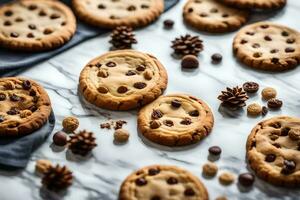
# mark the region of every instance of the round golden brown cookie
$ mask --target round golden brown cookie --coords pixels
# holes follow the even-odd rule
[[[73,5],[75,12],[81,20],[89,24],[105,28],[114,28],[118,26],[123,25],[134,27],[139,27],[147,25],[152,22],[160,16],[164,9],[164,4],[163,0],[104,0],[100,1],[96,0],[73,0]]]
[[[300,187],[300,119],[286,116],[281,116],[269,119],[259,123],[252,131],[247,140],[247,157],[251,167],[259,177],[275,185],[290,187]]]
[[[14,50],[33,51],[38,51],[49,50],[61,46],[70,40],[74,34],[76,29],[76,20],[71,10],[66,6],[58,1],[44,0],[40,1],[32,0],[21,0],[11,2],[0,7],[0,45]]]
[[[233,31],[241,27],[247,20],[248,16],[248,12],[229,7],[220,3],[216,0],[189,0],[184,7],[183,14],[185,21],[192,26],[197,29],[201,31],[205,31],[215,33],[220,33]]]
[[[173,166],[153,165],[155,166],[151,166],[145,167],[131,174],[123,183],[120,190],[119,196],[119,200],[184,200],[207,200],[209,199],[207,190],[200,180],[194,176],[189,172],[180,168]]]
[[[211,132],[214,122],[213,114],[206,103],[196,98],[189,95],[179,94],[174,94],[172,95],[162,96],[150,104],[141,109],[138,115],[138,128],[143,135],[150,140],[156,143],[169,146],[180,146],[195,143],[199,141]]]
[[[152,101],[162,94],[166,88],[168,79],[166,71],[162,65],[154,56],[136,51],[132,50],[122,50],[110,52],[94,59],[81,71],[80,80],[79,88],[86,100],[95,105],[102,108],[114,110],[127,110],[142,106]]]
[[[0,136],[19,136],[29,134],[40,128],[47,120],[51,112],[51,105],[50,100],[46,92],[40,85],[35,82],[31,80],[15,77],[10,77],[8,78],[0,78]]]
[[[284,7],[286,4],[287,0],[218,0],[230,6],[246,9],[260,9],[258,10],[265,9],[276,9]]]
[[[300,35],[297,31],[287,27],[269,22],[260,22],[258,23],[252,24],[245,27],[239,31],[234,40],[233,45],[234,52],[237,58],[247,65],[251,67],[264,70],[277,71],[281,71],[289,69],[295,67],[299,64],[300,60]]]

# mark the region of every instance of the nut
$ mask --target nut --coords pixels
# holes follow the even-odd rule
[[[117,129],[114,134],[114,140],[118,142],[123,143],[127,141],[128,141],[130,135],[128,131],[124,129]]]
[[[153,74],[150,70],[146,70],[144,73],[144,78],[147,80],[151,80],[153,75]]]
[[[79,126],[79,122],[77,118],[73,117],[68,117],[64,119],[62,123],[64,131],[68,133],[71,133],[75,131],[78,127]]]
[[[48,168],[52,166],[52,164],[49,160],[39,159],[41,160],[37,160],[36,164],[35,169],[37,173],[44,174],[48,169]]]
[[[290,138],[290,139],[295,140],[299,140],[300,138],[300,129],[291,129],[288,133],[288,134]]]
[[[247,107],[247,111],[248,115],[255,116],[261,115],[262,111],[262,107],[258,104],[257,103],[253,103],[251,104]]]
[[[224,172],[219,176],[219,180],[221,184],[225,185],[229,185],[233,183],[235,179],[234,175],[228,172]]]
[[[274,88],[268,87],[267,87],[263,89],[261,93],[262,94],[262,98],[265,100],[269,100],[276,97],[277,96],[277,92]]]
[[[204,164],[203,167],[203,173],[204,175],[212,177],[216,175],[218,170],[218,169],[217,165],[211,162]]]

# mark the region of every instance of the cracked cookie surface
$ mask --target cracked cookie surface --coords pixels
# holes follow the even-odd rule
[[[260,122],[252,131],[247,140],[247,158],[251,167],[259,177],[275,185],[289,187],[300,187],[300,119],[286,116],[279,116],[281,117],[276,117]]]
[[[58,1],[42,0],[44,1],[26,0],[22,0],[18,1],[14,1],[11,3],[5,4],[0,7],[0,42],[1,46],[15,50],[30,51],[41,51],[53,49],[61,46],[69,41],[75,33],[76,27],[76,20],[71,10],[66,6]]]
[[[278,9],[284,7],[286,4],[287,0],[218,0],[230,6],[246,9],[257,9],[261,10],[268,9]]]
[[[96,0],[73,0],[73,5],[75,12],[81,20],[89,24],[105,28],[114,28],[118,26],[124,25],[134,27],[139,27],[147,25],[152,22],[160,16],[164,9],[164,0],[104,0],[100,1]]]
[[[168,82],[167,74],[163,66],[154,56],[136,51],[132,50],[121,50],[119,51],[113,51],[96,58],[89,63],[87,65],[82,71],[80,77],[80,82],[79,87],[81,92],[87,101],[99,107],[112,110],[128,110],[136,108],[151,102],[163,93],[167,86],[167,80]]]
[[[248,17],[248,12],[229,7],[220,3],[216,0],[189,0],[184,7],[183,12],[183,16],[185,21],[192,26],[197,29],[201,31],[205,31],[215,33],[221,33],[233,31],[241,27],[247,21]]]
[[[51,105],[50,100],[46,92],[40,85],[33,81],[28,79],[13,77],[8,78],[1,78],[0,81],[0,136],[20,136],[32,133],[34,131],[42,127],[47,120],[51,112]]]
[[[119,196],[119,200],[184,200],[208,200],[208,193],[205,187],[200,180],[189,172],[180,168],[174,166],[154,165],[152,166],[145,167],[131,174],[123,183],[120,190]]]
[[[245,27],[239,31],[234,39],[233,46],[233,50],[236,56],[240,61],[249,66],[258,69],[273,71],[281,71],[293,68],[300,64],[300,35],[297,31],[287,27],[269,22],[260,22],[258,23],[252,24]]]
[[[181,146],[195,143],[201,140],[211,132],[214,122],[213,114],[207,104],[201,100],[189,95],[181,94],[171,94],[173,95],[162,96],[153,102],[141,109],[138,115],[138,129],[145,137],[153,142],[164,145],[171,146]]]

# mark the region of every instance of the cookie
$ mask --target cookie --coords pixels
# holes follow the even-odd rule
[[[91,25],[100,27],[105,28],[114,28],[119,26],[124,25],[132,27],[138,27],[145,26],[149,24],[155,20],[160,16],[164,9],[164,0],[134,0],[136,1],[128,0],[101,0],[103,1],[95,0],[73,0],[72,2],[74,10],[77,16],[83,21]]]
[[[257,176],[274,185],[290,187],[299,187],[300,185],[300,119],[286,116],[279,116],[281,117],[276,117],[260,122],[252,131],[247,140],[247,158],[250,166],[255,172]]]
[[[201,140],[211,132],[214,122],[213,114],[207,104],[201,100],[189,95],[179,94],[173,94],[171,95],[163,96],[141,109],[138,115],[138,129],[145,137],[153,142],[163,145],[172,146],[180,146],[195,143]]]
[[[0,6],[0,42],[1,46],[14,50],[31,51],[43,51],[53,49],[62,46],[70,40],[75,33],[76,27],[76,21],[75,17],[70,9],[62,3],[58,1],[46,0],[41,1],[31,0],[20,0]]]
[[[35,82],[31,80],[21,78],[13,77],[7,78],[0,78],[0,136],[20,136],[29,134],[42,127],[47,120],[51,112],[51,105],[50,100],[46,92],[40,85]]]
[[[277,9],[281,8],[285,6],[287,2],[287,0],[219,0],[226,4],[230,6],[231,6],[244,9],[268,10],[269,9]]]
[[[167,73],[162,65],[154,56],[136,51],[130,50],[123,50],[119,51],[110,52],[94,59],[82,70],[79,82],[79,89],[87,101],[99,107],[112,110],[128,110],[136,108],[151,102],[163,93],[167,85]]]
[[[184,7],[183,12],[183,16],[186,23],[197,29],[201,31],[205,31],[213,33],[219,33],[230,32],[236,30],[242,26],[247,21],[248,17],[248,12],[228,7],[220,3],[216,0],[189,0]]]
[[[245,27],[239,31],[234,40],[233,45],[234,52],[236,56],[240,61],[249,66],[257,69],[273,71],[281,71],[293,68],[299,64],[300,60],[300,35],[297,31],[287,27],[269,22],[261,22],[252,24]]]
[[[128,176],[121,186],[119,194],[119,200],[164,200],[168,199],[177,200],[207,200],[209,199],[207,190],[200,180],[194,176],[189,172],[180,168],[173,166],[169,166],[155,165],[151,166],[145,167],[135,172]]]

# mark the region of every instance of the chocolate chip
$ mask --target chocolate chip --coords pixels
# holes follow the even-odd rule
[[[15,20],[15,22],[23,22],[23,18],[19,17],[18,16]]]
[[[191,69],[198,68],[199,66],[199,61],[197,57],[193,55],[187,55],[183,57],[181,62],[181,66],[182,68]]]
[[[279,52],[279,50],[277,49],[273,49],[269,52],[273,54]]]
[[[151,116],[152,119],[158,119],[162,117],[163,117],[163,113],[159,110],[158,109],[154,109]]]
[[[281,100],[274,98],[270,99],[267,103],[268,107],[274,109],[278,109],[282,107],[283,103]]]
[[[198,117],[200,114],[198,110],[192,110],[194,111],[190,111],[188,114],[193,117]]]
[[[186,190],[185,188],[184,195],[187,196],[194,196],[195,195],[195,191],[191,188],[187,188]]]
[[[49,28],[47,28],[42,32],[46,35],[50,35],[49,34],[53,33],[53,30]]]
[[[221,16],[225,18],[229,17],[229,14],[224,14]]]
[[[274,154],[267,154],[265,158],[265,161],[268,162],[274,162],[276,158],[276,155]]]
[[[252,36],[256,34],[253,32],[246,32],[247,35],[251,35]]]
[[[34,38],[34,34],[32,33],[28,33],[27,36],[29,38]]]
[[[242,39],[240,43],[243,44],[249,43],[248,42],[248,41],[244,39]]]
[[[105,64],[107,65],[105,66],[110,67],[116,67],[116,63],[111,61]]]
[[[7,110],[7,114],[10,115],[17,115],[19,113],[19,109],[17,108],[11,108],[8,112]]]
[[[289,38],[285,41],[289,44],[291,44],[295,42],[295,39],[291,38]]]
[[[256,43],[255,43],[251,46],[254,48],[259,48],[260,46],[260,44]]]
[[[97,74],[97,76],[103,78],[107,78],[109,75],[107,71],[105,70],[100,70]]]
[[[63,132],[63,131],[60,131],[56,132],[53,136],[53,143],[58,146],[65,146],[67,143],[67,137],[66,133]]]
[[[148,5],[142,4],[141,7],[143,9],[148,9],[150,7]]]
[[[289,36],[289,33],[286,31],[284,31],[280,34],[285,37]]]
[[[190,125],[192,122],[190,118],[184,118],[180,123],[180,124],[185,125]]]
[[[39,13],[39,16],[46,16],[48,14],[43,10],[42,9]]]
[[[291,53],[295,51],[295,49],[291,47],[287,47],[285,50],[286,53]]]
[[[34,30],[36,29],[36,25],[32,24],[30,24],[28,25],[29,29]]]
[[[19,37],[19,34],[15,32],[12,32],[10,35],[10,36],[15,38]]]
[[[166,20],[162,23],[164,23],[164,27],[167,29],[169,29],[173,28],[174,24],[174,21],[169,19]]]
[[[179,108],[181,105],[181,101],[177,100],[177,99],[173,100],[172,99],[171,105],[176,108]]]
[[[151,197],[151,200],[161,200],[160,196],[154,195],[156,196]]]
[[[177,178],[171,177],[167,179],[167,183],[171,185],[174,185],[178,183],[178,180],[176,179]]]
[[[101,4],[99,4],[98,7],[100,9],[105,9],[107,7],[105,5]]]
[[[266,36],[263,38],[267,41],[272,41],[272,38],[271,37],[267,35],[268,36]]]
[[[30,96],[36,96],[37,93],[36,92],[34,89],[31,89],[29,93]]]
[[[14,102],[20,101],[21,98],[15,94],[13,94],[10,96],[10,100]]]
[[[265,116],[266,116],[268,112],[268,108],[265,106],[263,106],[262,109],[262,115]]]
[[[0,122],[1,124],[4,120],[5,122],[4,116],[0,116]]]
[[[281,145],[278,143],[274,143],[273,146],[275,146],[277,148],[281,148]]]
[[[193,11],[193,8],[189,8],[188,11],[190,13],[194,12]]]
[[[210,12],[213,13],[217,13],[218,11],[218,9],[217,8],[214,8],[210,9]]]
[[[129,89],[125,86],[120,86],[117,90],[117,92],[122,94],[127,92],[128,90]]]
[[[156,175],[160,173],[160,170],[156,168],[151,168],[148,170],[148,174],[151,176],[152,176]]]
[[[290,129],[291,128],[285,127],[281,129],[281,133],[280,136],[288,136],[288,134],[290,130]]]
[[[269,25],[261,25],[261,28],[265,29],[269,27]]]
[[[31,88],[31,82],[28,80],[24,80],[22,83],[22,85],[23,89],[28,90]]]
[[[136,84],[135,82],[133,86],[137,89],[142,89],[146,87],[148,85],[146,83],[142,82],[136,82]]]
[[[218,146],[211,146],[208,150],[210,154],[217,156],[218,156],[222,153],[222,149]]]
[[[126,72],[127,77],[128,76],[132,76],[137,74],[136,73],[134,70],[130,70]]]
[[[158,120],[154,120],[150,122],[150,128],[152,129],[156,129],[160,127],[161,125],[161,124]]]
[[[249,93],[256,93],[259,89],[259,84],[258,84],[254,82],[247,82],[243,84],[243,88],[244,90],[245,91]]]
[[[0,93],[0,101],[4,101],[6,98],[6,94],[2,93]]]
[[[175,126],[174,125],[173,121],[169,120],[164,120],[163,123],[165,125],[169,127]]]
[[[54,13],[50,15],[50,19],[57,19],[61,17],[59,14],[55,13]]]
[[[100,63],[96,63],[95,66],[99,68],[103,65]]]
[[[143,186],[147,184],[147,180],[143,178],[139,178],[137,179],[136,179],[135,183],[137,184],[135,185],[142,186]]]
[[[277,64],[279,63],[279,58],[272,58],[271,61],[272,63]]]
[[[5,21],[4,24],[6,26],[11,26],[13,24],[9,21]]]
[[[37,5],[33,4],[29,5],[28,9],[30,10],[34,10],[37,9]]]
[[[131,5],[126,9],[129,11],[135,11],[136,9],[137,8],[133,5]]]
[[[221,62],[223,58],[221,54],[217,53],[216,53],[212,55],[211,58],[214,63],[220,63]]]
[[[276,122],[269,125],[272,127],[277,129],[280,128],[281,128],[281,124],[279,122]]]
[[[38,108],[34,105],[30,107],[29,110],[33,112],[35,112]]]
[[[248,187],[252,186],[255,180],[255,176],[253,174],[249,173],[242,173],[244,174],[240,174],[238,178],[239,183],[243,186]]]
[[[253,55],[253,57],[258,58],[262,56],[262,53],[260,52],[255,52]]]
[[[13,12],[10,10],[8,10],[4,12],[4,15],[8,17],[13,15]]]
[[[138,65],[136,69],[138,71],[143,71],[147,68],[143,65]]]
[[[106,87],[100,86],[99,88],[98,86],[98,90],[97,88],[98,92],[99,92],[103,94],[104,94],[108,93],[108,89]]]
[[[296,168],[296,163],[294,161],[288,160],[284,160],[283,167],[281,171],[281,173],[286,175],[290,174],[294,172]]]

